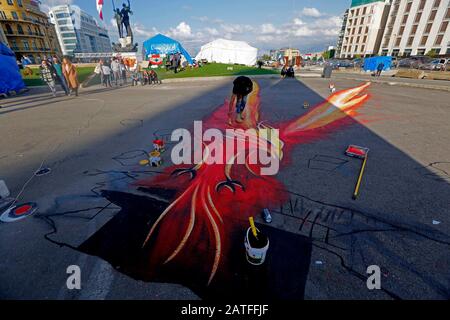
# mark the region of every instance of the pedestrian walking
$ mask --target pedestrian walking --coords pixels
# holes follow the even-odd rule
[[[122,80],[124,84],[127,84],[127,69],[123,59],[121,59],[119,63],[121,75]]]
[[[111,63],[111,68],[115,83],[116,86],[120,84],[121,87],[122,85],[122,78],[120,69],[120,65],[116,58],[114,58]]]
[[[107,64],[103,64],[101,68],[102,68],[103,79],[102,84],[106,87],[112,87],[111,76],[111,69]]]
[[[78,91],[79,85],[76,67],[72,63],[68,58],[64,58],[62,64],[63,74],[65,78],[69,88],[69,97],[74,90],[76,96],[78,96]]]
[[[377,67],[377,69],[376,76],[379,77],[380,77],[385,66],[383,62],[380,62]]]
[[[50,65],[49,65],[47,60],[42,60],[40,67],[40,74],[42,81],[46,83],[50,89],[54,97],[56,97],[56,91],[55,82],[56,72],[54,68]]]
[[[53,67],[55,70],[56,74],[56,78],[62,87],[66,95],[69,95],[69,89],[67,83],[63,74],[62,65],[58,57],[54,56],[53,59]]]
[[[104,62],[102,61],[104,60],[100,59],[96,66],[94,70],[94,75],[99,75],[100,77],[100,83],[103,84],[104,82],[104,76],[102,67]]]

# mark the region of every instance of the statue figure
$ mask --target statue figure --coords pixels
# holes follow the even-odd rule
[[[128,0],[128,7],[124,2],[121,10],[122,22],[127,32],[127,36],[133,38],[132,32],[130,24],[130,20],[129,15],[131,15],[133,14],[131,10],[130,0]]]
[[[119,34],[119,38],[123,38],[123,20],[120,9],[118,9],[118,8],[114,10],[115,14],[114,15],[117,25]]]

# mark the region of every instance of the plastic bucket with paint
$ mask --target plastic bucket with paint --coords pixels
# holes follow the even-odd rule
[[[252,233],[251,228],[248,228],[245,239],[246,257],[248,262],[253,265],[261,265],[265,262],[266,256],[269,246],[269,240],[266,236],[261,233],[258,233],[258,238],[255,238]]]

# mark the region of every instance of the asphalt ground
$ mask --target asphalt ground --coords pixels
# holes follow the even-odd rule
[[[272,227],[310,239],[312,249],[304,295],[304,299],[448,299],[450,295],[450,230],[448,217],[450,212],[450,102],[450,92],[373,83],[368,90],[370,98],[349,126],[336,129],[325,137],[295,147],[277,177],[290,193],[290,200],[273,209]],[[84,242],[115,216],[120,208],[94,193],[103,188],[135,193],[125,172],[140,170],[136,159],[126,157],[137,150],[149,150],[155,133],[168,133],[177,128],[191,128],[194,120],[200,120],[217,108],[230,95],[232,79],[210,81],[189,81],[149,87],[125,87],[110,89],[94,87],[83,90],[78,98],[60,96],[53,98],[43,89],[32,90],[25,95],[0,101],[0,179],[5,180],[13,197],[20,195],[18,202],[37,202],[38,211],[35,215],[17,222],[0,224],[0,297],[8,299],[196,299],[198,295],[179,284],[137,281],[113,268],[106,260],[79,252],[76,248]],[[305,78],[299,80],[257,79],[261,86],[262,118],[274,124],[292,119],[308,111],[302,108],[306,100],[312,106],[322,102],[329,94],[329,79]],[[346,157],[343,152],[349,144],[365,146],[371,149],[358,201],[351,198],[361,164],[360,160]],[[80,265],[82,272],[82,290],[69,291],[66,286],[66,268],[70,265]],[[366,268],[371,265],[379,265],[382,271],[381,290],[368,290]],[[338,90],[355,87],[362,82],[335,77],[333,81]],[[48,175],[33,178],[33,173],[42,166],[52,169]]]

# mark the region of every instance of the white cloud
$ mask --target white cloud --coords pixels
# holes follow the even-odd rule
[[[171,28],[169,32],[168,31],[169,36],[173,37],[177,37],[181,39],[185,39],[190,38],[193,36],[191,27],[190,26],[190,25],[183,21],[184,22],[179,23],[175,28]]]
[[[205,30],[208,34],[212,36],[216,36],[219,35],[219,31],[215,28],[211,28],[207,27],[206,29],[205,27]]]
[[[305,24],[301,19],[297,18],[296,17],[293,21],[293,24],[297,26],[303,25]]]
[[[276,33],[277,30],[273,24],[269,23],[261,25],[261,34],[271,34]]]
[[[314,8],[305,8],[307,7],[303,8],[302,13],[303,16],[312,17],[318,17],[322,16],[322,14],[318,9]]]

